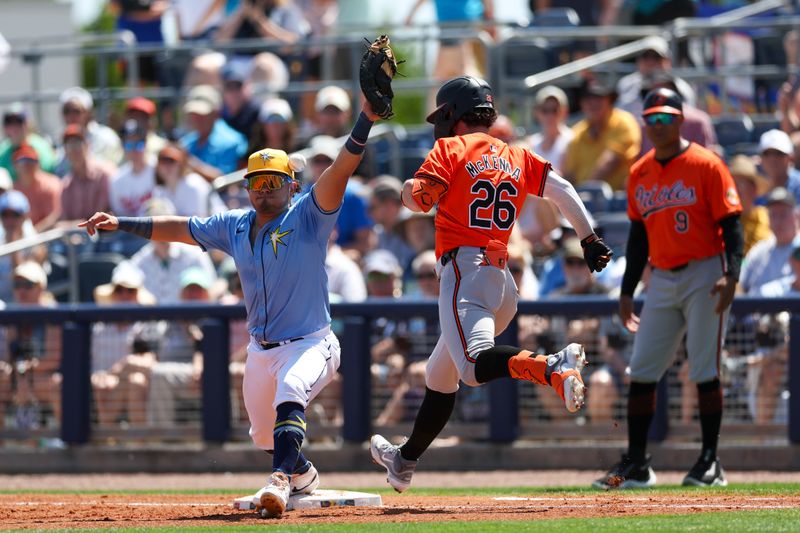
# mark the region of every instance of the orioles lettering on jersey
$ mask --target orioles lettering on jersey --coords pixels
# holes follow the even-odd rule
[[[669,207],[688,206],[696,203],[696,190],[693,186],[687,187],[681,179],[673,184],[660,186],[657,183],[648,189],[641,185],[636,188],[635,193],[635,200],[642,218],[646,218],[653,213]]]
[[[466,135],[439,139],[415,175],[412,194],[418,205],[426,212],[438,203],[438,209],[435,217],[437,258],[447,251],[462,246],[484,247],[491,239],[506,244],[512,228],[528,194],[542,196],[550,164],[525,148],[510,146],[485,133],[474,133]]]

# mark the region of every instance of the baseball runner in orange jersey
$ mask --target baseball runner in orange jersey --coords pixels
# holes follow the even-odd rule
[[[620,315],[625,327],[636,333],[630,367],[630,386],[628,404],[629,447],[619,463],[593,485],[598,488],[650,487],[657,481],[646,454],[647,433],[655,410],[656,385],[670,365],[685,331],[691,381],[697,385],[702,436],[701,456],[683,480],[684,485],[712,486],[728,484],[716,453],[722,414],[722,395],[719,378],[720,355],[728,312],[739,275],[744,240],[739,217],[742,209],[734,182],[726,166],[716,154],[681,137],[680,129],[683,119],[681,97],[671,89],[655,89],[644,100],[645,131],[655,147],[632,166],[628,183],[628,213],[631,223],[620,301]],[[633,292],[649,259],[652,271],[641,319],[633,313]]]
[[[580,373],[585,363],[583,348],[578,344],[571,344],[557,354],[541,356],[515,346],[495,346],[494,338],[506,328],[516,312],[517,288],[506,264],[508,239],[527,196],[531,194],[552,200],[571,223],[583,241],[585,259],[591,270],[600,272],[607,264],[613,253],[592,230],[583,204],[572,186],[552,171],[550,164],[527,149],[511,146],[487,134],[496,117],[491,89],[485,81],[471,77],[460,77],[445,83],[437,94],[437,108],[427,119],[434,124],[435,145],[413,178],[404,184],[403,203],[412,210],[426,212],[439,205],[435,216],[436,236],[437,274],[440,280],[439,315],[442,334],[429,359],[426,370],[426,392],[410,437],[401,447],[392,445],[379,434],[371,438],[371,454],[374,461],[387,470],[389,483],[400,493],[408,487],[418,459],[445,426],[452,412],[460,380],[471,387],[502,377],[510,377],[552,387],[571,412],[577,411],[584,402],[584,386]]]

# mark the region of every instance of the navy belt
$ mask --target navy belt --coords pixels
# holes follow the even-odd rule
[[[288,340],[277,342],[273,342],[271,343],[259,341],[261,348],[265,350],[269,350],[281,346],[303,339],[303,337],[293,338]]]
[[[459,250],[459,247],[456,247],[442,254],[441,259],[441,263],[443,267],[451,260],[455,259],[457,254]],[[485,252],[485,247],[480,247],[480,252]]]

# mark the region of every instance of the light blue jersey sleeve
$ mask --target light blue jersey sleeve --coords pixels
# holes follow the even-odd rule
[[[232,211],[222,213],[219,213],[207,218],[202,218],[195,216],[190,217],[188,223],[189,231],[196,242],[205,250],[211,248],[220,250],[232,256],[231,237],[230,239],[231,228],[235,226],[237,219],[236,215]]]
[[[318,204],[316,200],[314,188],[312,186],[310,192],[300,197],[295,206],[299,213],[302,223],[312,235],[316,236],[318,242],[326,246],[329,237],[335,225],[341,209],[341,203],[335,210],[329,211],[324,211]]]

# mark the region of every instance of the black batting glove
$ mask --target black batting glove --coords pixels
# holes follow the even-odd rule
[[[585,260],[591,272],[600,272],[607,266],[610,260],[613,255],[613,251],[608,247],[600,237],[593,233],[580,241],[582,246]]]

